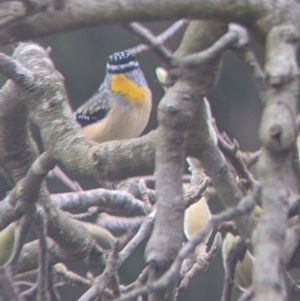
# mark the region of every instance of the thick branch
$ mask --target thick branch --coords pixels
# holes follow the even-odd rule
[[[6,44],[21,40],[25,40],[44,35],[57,33],[63,31],[78,29],[83,27],[115,23],[128,23],[134,21],[147,21],[172,20],[182,18],[188,18],[192,19],[203,18],[213,18],[227,22],[236,22],[248,25],[263,34],[267,32],[272,26],[282,23],[291,22],[299,26],[300,15],[299,8],[296,2],[292,0],[280,1],[273,1],[269,0],[261,1],[254,1],[242,0],[233,2],[229,0],[220,1],[214,0],[188,0],[184,1],[180,0],[175,0],[171,2],[166,1],[152,0],[118,0],[104,1],[86,0],[82,6],[82,0],[65,1],[59,7],[49,4],[42,10],[40,9],[45,1],[39,0],[33,0],[29,8],[23,3],[13,1],[11,6],[4,5],[0,6],[0,15],[9,16],[0,31],[0,44]],[[19,17],[28,14],[22,18]]]
[[[15,85],[12,81],[8,81],[2,88],[0,95],[0,172],[5,176],[12,188],[15,183],[22,179],[38,155],[37,150],[30,134],[27,109],[24,103],[20,99],[20,88]]]
[[[255,257],[254,278],[254,301],[267,300],[277,301],[289,299],[284,278],[285,273],[283,265],[283,247],[285,239],[285,231],[287,223],[288,202],[297,198],[298,193],[297,180],[293,170],[291,156],[296,141],[296,127],[295,123],[298,89],[299,82],[298,77],[299,72],[296,60],[296,52],[299,35],[294,25],[284,25],[276,27],[269,33],[266,48],[266,69],[268,77],[268,101],[263,113],[260,129],[260,136],[263,146],[258,163],[259,178],[262,186],[262,214],[260,221],[253,237]],[[273,225],[276,220],[276,227]]]

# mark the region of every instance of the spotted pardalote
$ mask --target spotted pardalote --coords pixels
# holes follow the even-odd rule
[[[74,115],[77,122],[81,125],[86,136],[90,139],[99,143],[107,141],[136,138],[143,132],[148,122],[152,104],[152,96],[143,73],[138,62],[132,54],[126,51],[121,51],[110,55],[107,62],[105,78],[99,89],[90,99],[77,109]]]

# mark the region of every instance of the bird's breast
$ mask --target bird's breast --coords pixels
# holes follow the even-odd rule
[[[123,94],[125,97],[133,102],[137,105],[141,105],[143,104],[142,100],[146,96],[148,92],[148,88],[139,86],[138,84],[127,77],[126,75],[122,74],[113,74],[111,78],[110,84],[110,88],[112,92]]]

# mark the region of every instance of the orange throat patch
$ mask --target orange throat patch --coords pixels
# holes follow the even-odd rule
[[[130,100],[137,101],[145,97],[147,93],[147,89],[139,86],[133,81],[127,77],[123,74],[114,74],[113,76],[112,74],[110,86],[111,90],[112,91],[116,93],[120,93]]]

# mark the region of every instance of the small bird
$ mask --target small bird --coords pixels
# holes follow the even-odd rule
[[[138,137],[144,130],[148,122],[152,104],[152,95],[140,66],[134,55],[126,51],[122,51],[111,54],[107,60],[106,73],[104,80],[97,92],[87,101],[77,109],[74,115],[76,120],[81,126],[86,136],[93,141],[100,143],[107,141],[129,139]]]

